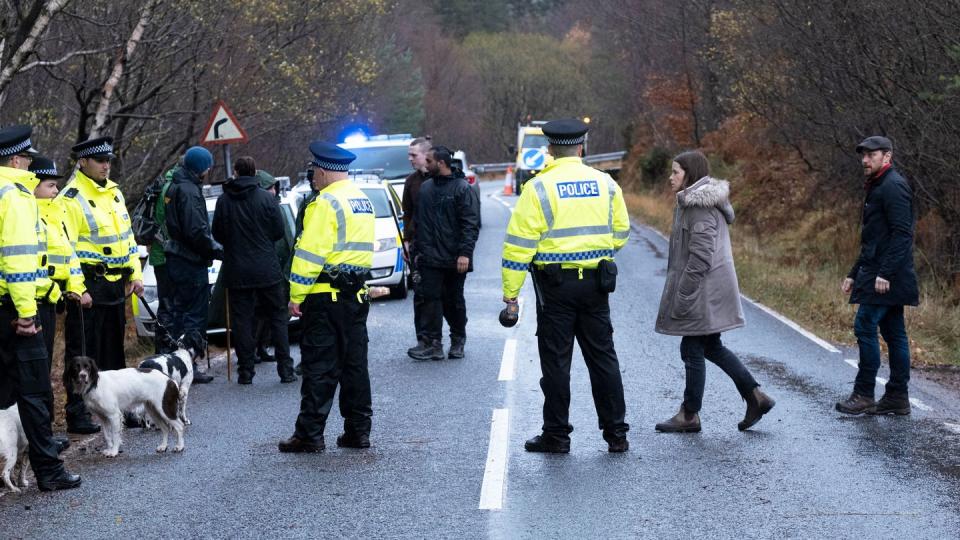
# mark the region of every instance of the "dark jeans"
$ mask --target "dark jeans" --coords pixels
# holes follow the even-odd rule
[[[59,457],[52,437],[51,420],[48,405],[52,397],[48,358],[43,333],[28,337],[16,335],[15,328],[10,324],[19,316],[7,296],[0,305],[0,408],[7,408],[16,402],[24,432],[28,441],[28,452],[30,464],[38,480],[56,476],[64,467]]]
[[[438,341],[442,339],[442,331],[443,319],[446,318],[450,331],[450,337],[466,337],[465,329],[467,322],[466,308],[464,296],[464,286],[466,273],[460,273],[453,269],[420,266],[421,281],[417,289],[417,294],[423,296],[422,307],[422,329],[424,337],[429,341]]]
[[[245,378],[254,376],[255,372],[254,366],[256,352],[255,327],[257,311],[270,315],[271,332],[277,363],[278,376],[285,377],[293,374],[293,362],[289,352],[288,324],[289,320],[286,288],[282,281],[274,285],[262,288],[232,288],[228,289],[231,323],[231,333],[238,360],[238,375]]]
[[[889,349],[890,376],[885,391],[892,395],[907,395],[910,376],[910,356],[909,343],[905,327],[903,306],[893,306],[860,304],[854,323],[854,331],[859,345],[859,369],[855,380],[854,393],[869,397],[874,397],[876,378],[881,362],[881,354],[877,332],[878,328]]]
[[[165,325],[172,338],[178,339],[187,334],[197,333],[201,336],[206,336],[210,294],[210,286],[208,280],[208,269],[206,265],[201,263],[195,263],[174,255],[167,255],[166,269],[170,292],[169,296],[169,323]]]
[[[302,369],[301,404],[294,435],[298,438],[313,443],[322,442],[326,421],[330,412],[336,390],[340,385],[339,406],[344,422],[344,433],[369,434],[371,429],[372,407],[367,353],[368,349],[367,319],[369,305],[349,295],[339,295],[337,302],[328,294],[309,294],[302,305],[301,365]]]
[[[570,377],[574,338],[579,344],[589,373],[593,397],[604,438],[608,440],[625,437],[629,427],[625,420],[625,407],[622,380],[615,348],[607,294],[600,291],[594,278],[580,280],[574,272],[565,274],[562,284],[551,284],[536,276],[537,306],[537,334],[542,376],[540,383],[544,396],[543,415],[543,433],[561,441],[567,440],[574,427],[569,423]]]
[[[709,360],[722,369],[734,382],[741,396],[745,398],[759,385],[748,370],[734,353],[725,347],[718,333],[704,336],[684,336],[681,341],[681,356],[685,365],[686,379],[683,407],[687,412],[696,413],[701,409],[705,383],[705,375],[706,371],[705,358]]]
[[[173,322],[172,317],[172,302],[174,290],[169,278],[166,264],[154,265],[158,303],[156,313],[158,325],[168,332]],[[164,349],[166,344],[161,335],[162,330],[158,329],[155,335],[155,354],[173,352]],[[174,339],[178,339],[181,336],[169,336]]]

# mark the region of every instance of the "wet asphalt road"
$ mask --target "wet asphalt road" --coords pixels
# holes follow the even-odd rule
[[[841,418],[832,403],[849,392],[855,371],[844,359],[857,357],[855,351],[831,352],[746,302],[747,327],[724,335],[725,343],[746,360],[760,383],[777,401],[777,407],[748,433],[736,431],[745,407],[729,379],[710,365],[700,434],[656,434],[652,424],[673,415],[682,397],[683,371],[678,352],[679,340],[652,331],[665,270],[665,240],[647,228],[635,227],[629,244],[618,257],[621,279],[611,301],[627,401],[631,449],[624,455],[609,455],[597,426],[584,365],[578,352],[573,367],[571,421],[575,427],[569,456],[525,454],[522,441],[539,432],[541,402],[532,291],[526,286],[522,322],[512,330],[500,327],[499,249],[514,198],[490,197],[500,185],[484,185],[482,236],[476,251],[476,272],[467,278],[468,336],[466,360],[416,363],[404,355],[413,340],[410,300],[375,302],[370,315],[370,367],[374,399],[373,449],[365,451],[337,449],[333,442],[341,427],[336,411],[327,426],[328,452],[318,455],[278,454],[275,443],[291,434],[298,407],[298,385],[281,385],[271,364],[260,364],[253,386],[227,384],[223,361],[215,363],[216,382],[192,389],[185,454],[154,454],[158,432],[126,431],[123,454],[111,461],[93,451],[103,440],[95,438],[88,452],[76,447],[68,455],[68,467],[85,477],[81,489],[53,494],[36,491],[0,497],[0,537],[49,538],[213,537],[218,538],[428,537],[459,538],[904,538],[960,538],[960,414],[953,394],[914,375],[912,394],[924,405],[909,418]],[[506,465],[502,476],[487,465],[494,409],[506,409]],[[516,340],[515,369],[500,370],[506,340]],[[482,501],[483,483],[493,486]]]

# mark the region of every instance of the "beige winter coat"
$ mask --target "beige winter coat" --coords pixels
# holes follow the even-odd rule
[[[678,194],[670,240],[667,275],[659,309],[655,331],[662,334],[686,336],[708,335],[742,327],[744,323],[737,278],[733,259],[728,227],[734,220],[734,212],[729,200],[729,185],[727,181],[705,177]]]

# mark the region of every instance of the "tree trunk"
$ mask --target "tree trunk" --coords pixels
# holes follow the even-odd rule
[[[69,4],[71,0],[48,0],[36,18],[31,21],[29,19],[23,23],[29,26],[24,40],[12,54],[8,63],[0,69],[0,108],[2,108],[6,98],[8,87],[25,63],[30,54],[34,52],[40,37],[44,33],[52,18]]]

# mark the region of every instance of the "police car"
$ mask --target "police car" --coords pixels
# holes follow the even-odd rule
[[[410,271],[405,263],[400,239],[402,230],[402,215],[400,198],[389,184],[380,178],[380,170],[372,171],[351,170],[350,177],[371,201],[375,217],[375,235],[373,261],[371,269],[371,278],[367,281],[368,285],[389,287],[392,298],[403,299],[408,295],[408,283],[406,277]],[[297,203],[310,194],[310,184],[303,179],[291,192]]]
[[[141,299],[136,298],[133,304],[134,319],[138,335],[142,337],[152,337],[156,329],[156,321],[150,311],[155,314],[159,304],[157,292],[156,277],[153,266],[149,263],[147,247],[138,246],[141,259],[146,259],[143,268],[144,299],[148,303],[150,310],[145,308]],[[295,223],[298,198],[286,192],[281,198],[280,206],[284,219],[286,236],[292,240],[295,236]],[[223,302],[212,297],[208,317],[209,321],[208,334],[225,333],[224,323],[225,315]],[[222,185],[204,185],[203,190],[208,217],[211,225],[217,200],[222,192]],[[208,281],[212,289],[217,280],[222,261],[214,260],[212,265],[208,269]],[[278,177],[275,179],[283,185],[289,186],[289,177]]]

